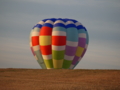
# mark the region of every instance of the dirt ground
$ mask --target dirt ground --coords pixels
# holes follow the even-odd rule
[[[72,70],[64,69],[54,69],[50,70],[38,69],[14,69],[10,68],[12,69],[0,69],[0,90],[120,90],[120,70],[88,70],[76,69]]]

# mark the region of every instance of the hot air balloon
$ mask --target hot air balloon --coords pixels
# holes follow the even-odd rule
[[[31,50],[34,56],[41,67],[43,69],[74,69],[75,67],[83,57],[86,51],[88,46],[89,40],[88,34],[86,28],[79,22],[77,20],[65,18],[48,18],[50,19],[45,19],[39,22],[35,25],[31,31],[30,36],[30,44]]]

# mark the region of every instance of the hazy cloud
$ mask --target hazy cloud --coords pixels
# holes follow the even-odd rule
[[[87,53],[86,53],[84,58],[80,61],[79,65],[75,68],[79,68],[104,69],[120,69],[120,55],[119,57],[120,49],[120,17],[119,19],[120,13],[120,1],[118,0],[1,0],[0,3],[0,34],[0,68],[6,67],[21,68],[39,68],[39,66],[32,55],[32,54],[29,47],[29,34],[33,26],[39,21],[45,18],[57,17],[65,18],[67,18],[66,17],[75,19],[81,22],[87,28],[89,33],[90,41]]]

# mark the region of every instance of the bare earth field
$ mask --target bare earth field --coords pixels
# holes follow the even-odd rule
[[[0,69],[0,90],[120,90],[120,70],[91,70],[73,69],[75,70],[61,69],[57,70],[57,69],[50,70],[36,69]]]

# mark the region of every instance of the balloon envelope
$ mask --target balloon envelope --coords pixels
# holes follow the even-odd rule
[[[86,29],[81,23],[76,20],[72,19],[52,18],[48,19],[45,19],[39,22],[35,25],[31,31],[30,36],[30,44],[31,50],[34,56],[39,64],[42,68],[43,69],[72,69],[77,65],[84,55],[87,49],[87,48],[89,41],[88,34]]]

